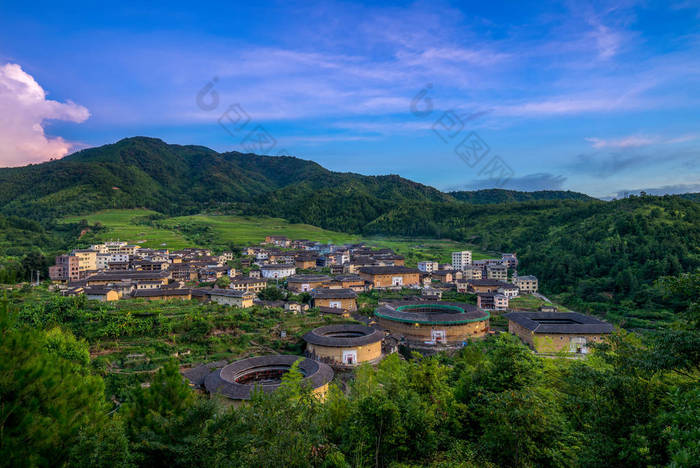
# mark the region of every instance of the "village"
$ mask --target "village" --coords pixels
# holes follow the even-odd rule
[[[310,330],[303,338],[306,345],[303,373],[318,395],[322,396],[336,371],[345,371],[363,363],[377,363],[386,355],[403,348],[429,354],[464,347],[469,341],[506,331],[491,328],[491,319],[507,320],[507,331],[519,337],[533,352],[544,355],[585,356],[590,344],[602,341],[613,329],[612,325],[592,317],[569,311],[560,311],[538,292],[538,281],[535,276],[518,274],[518,259],[516,253],[503,253],[500,258],[473,260],[471,250],[452,252],[452,262],[420,261],[415,268],[406,266],[404,257],[388,248],[373,248],[363,243],[338,245],[280,236],[268,236],[259,244],[216,254],[207,248],[187,248],[180,250],[143,248],[121,241],[111,241],[59,255],[50,270],[51,288],[65,296],[83,295],[89,300],[108,302],[124,300],[209,302],[238,308],[259,307],[279,308],[291,314],[304,314],[313,310],[346,321]],[[194,387],[235,401],[248,399],[254,386],[273,390],[296,358],[284,355],[253,357],[233,362],[205,363],[182,372]],[[511,306],[512,301],[527,296],[542,298],[542,305],[532,310]],[[374,293],[377,298],[375,310],[360,311],[357,298]],[[468,300],[455,300],[455,294]]]

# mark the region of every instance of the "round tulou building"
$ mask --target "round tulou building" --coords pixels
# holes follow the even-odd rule
[[[392,334],[403,337],[409,346],[417,348],[426,348],[460,346],[470,339],[485,337],[489,330],[489,313],[473,305],[464,303],[436,302],[414,302],[412,303],[395,303],[383,305],[376,309],[375,316],[377,324],[387,330]]]
[[[303,337],[307,344],[306,352],[308,356],[329,364],[334,367],[341,368],[354,367],[365,362],[374,363],[380,360],[382,356],[382,341],[385,335],[379,330],[359,324],[336,324],[317,328],[307,333]]]
[[[291,355],[272,355],[248,358],[231,363],[207,375],[204,381],[204,385],[209,394],[222,396],[234,401],[234,404],[249,400],[254,390],[258,389],[268,393],[277,389],[282,381],[282,377],[296,361],[300,360],[299,369],[304,376],[303,383],[310,386],[315,394],[320,398],[324,398],[329,384],[334,375],[333,371],[328,365],[309,358]]]

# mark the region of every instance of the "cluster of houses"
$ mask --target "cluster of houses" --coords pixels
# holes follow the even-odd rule
[[[410,298],[411,303],[380,304],[376,317],[387,333],[401,335],[402,339],[429,345],[458,345],[470,337],[481,336],[489,332],[488,311],[508,311],[509,331],[519,336],[535,350],[550,352],[576,348],[574,352],[586,352],[587,343],[598,341],[612,329],[610,325],[579,314],[564,314],[546,306],[535,312],[513,311],[508,302],[519,295],[536,293],[538,289],[537,277],[517,274],[518,260],[515,253],[502,254],[501,258],[473,260],[471,251],[452,252],[452,263],[444,264],[433,261],[419,262],[416,269],[406,266],[402,256],[388,248],[374,249],[364,244],[335,245],[303,240],[292,240],[282,236],[268,236],[262,244],[243,248],[240,256],[228,251],[215,256],[210,249],[192,248],[177,250],[143,248],[123,242],[107,242],[57,256],[55,266],[50,267],[50,277],[66,295],[84,294],[87,298],[105,301],[133,298],[148,300],[194,299],[238,307],[265,306],[281,307],[290,312],[301,313],[313,307],[324,313],[348,317],[357,310],[357,294],[374,289],[416,289],[416,295]],[[291,295],[308,294],[308,300],[263,301],[256,296],[269,286],[285,287]],[[442,293],[449,290],[474,294],[478,297],[476,307],[442,302]]]
[[[452,252],[452,264],[446,264],[427,261],[418,263],[418,269],[430,277],[430,283],[424,285],[430,289],[424,292],[428,295],[439,295],[442,290],[456,289],[458,292],[473,293],[477,295],[477,304],[481,309],[502,311],[509,309],[509,300],[520,295],[538,293],[538,281],[536,277],[531,275],[519,275],[517,271],[518,261],[516,253],[505,253],[499,258],[472,260],[472,251]]]
[[[141,298],[146,300],[197,299],[244,307],[252,306],[256,297],[255,293],[266,286],[266,282],[258,278],[245,278],[237,276],[236,269],[227,264],[235,258],[230,251],[216,256],[208,249],[191,248],[176,250],[142,248],[125,242],[108,242],[92,246],[88,249],[77,249],[67,254],[57,256],[55,265],[49,268],[49,275],[52,281],[66,285],[60,290],[67,295],[85,294],[88,299],[111,301],[126,298]],[[224,276],[231,278],[231,288],[189,288],[193,284],[214,282]]]
[[[477,306],[486,310],[507,310],[510,299],[524,293],[535,293],[538,288],[537,278],[517,274],[518,261],[516,254],[503,254],[500,259],[473,260],[471,251],[452,252],[452,264],[442,264],[432,261],[419,262],[416,269],[405,266],[404,257],[387,248],[373,249],[362,243],[338,245],[305,240],[293,240],[283,236],[267,236],[263,243],[243,248],[235,263],[248,273],[244,275],[231,265],[235,255],[230,251],[215,256],[210,249],[192,248],[176,250],[144,248],[124,242],[114,241],[94,245],[87,249],[76,249],[67,254],[56,256],[56,264],[49,269],[50,280],[65,284],[64,294],[84,294],[91,299],[110,301],[125,298],[142,298],[147,300],[196,298],[245,308],[256,303],[256,296],[272,282],[278,285],[281,280],[292,293],[310,293],[310,305],[327,312],[350,314],[357,309],[357,293],[374,289],[392,289],[413,288],[427,299],[441,299],[443,291],[452,290],[477,294]],[[309,305],[297,302],[257,301],[260,305],[277,306],[302,313]],[[215,283],[224,276],[228,278],[225,287],[192,287],[196,285]]]

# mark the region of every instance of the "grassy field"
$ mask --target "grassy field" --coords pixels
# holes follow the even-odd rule
[[[186,216],[170,218],[159,223],[170,227],[174,229],[189,224],[209,226],[217,238],[226,243],[233,243],[240,245],[263,242],[266,235],[282,235],[294,239],[305,239],[329,243],[348,243],[360,241],[359,236],[331,231],[305,224],[292,224],[281,218],[205,215]]]
[[[555,305],[560,312],[568,311],[568,309],[559,304],[553,303],[549,303],[537,297],[532,295],[527,295],[525,294],[515,298],[509,300],[509,307],[513,309],[536,310],[541,306],[547,304]]]
[[[293,239],[307,239],[315,241],[338,243],[367,242],[370,246],[391,248],[405,256],[407,265],[415,266],[418,261],[427,260],[436,260],[442,263],[449,263],[451,259],[451,252],[458,250],[472,250],[474,259],[487,258],[496,254],[477,250],[473,245],[455,242],[447,239],[412,239],[380,237],[364,237],[332,231],[305,224],[293,224],[279,218],[214,215],[203,214],[161,219],[150,225],[139,223],[139,218],[158,214],[151,210],[134,210],[105,210],[89,215],[66,217],[63,222],[78,222],[85,219],[92,225],[98,222],[108,229],[96,234],[96,240],[122,240],[148,247],[165,247],[177,249],[189,246],[214,247],[234,244],[240,246],[262,242],[266,235],[283,235]]]
[[[142,224],[133,223],[134,218],[157,214],[153,211],[138,209],[132,210],[105,210],[88,215],[74,216],[63,218],[62,222],[79,222],[84,219],[90,224],[100,223],[109,229],[98,234],[96,239],[101,241],[120,240],[138,244],[144,247],[157,248],[162,246],[174,249],[179,249],[192,245],[181,233],[174,230],[164,229]]]

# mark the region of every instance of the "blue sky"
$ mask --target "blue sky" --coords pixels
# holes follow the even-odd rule
[[[514,2],[508,6],[485,2],[432,2],[314,2],[205,3],[173,2],[147,6],[125,2],[103,7],[93,3],[4,3],[0,20],[0,104],[6,110],[0,118],[0,165],[22,165],[136,135],[156,136],[172,143],[205,145],[220,151],[252,149],[269,154],[288,154],[316,161],[333,170],[375,174],[395,173],[445,190],[500,187],[519,189],[571,189],[606,198],[639,189],[673,192],[700,191],[700,2]],[[463,152],[475,134],[482,145],[479,155]]]

